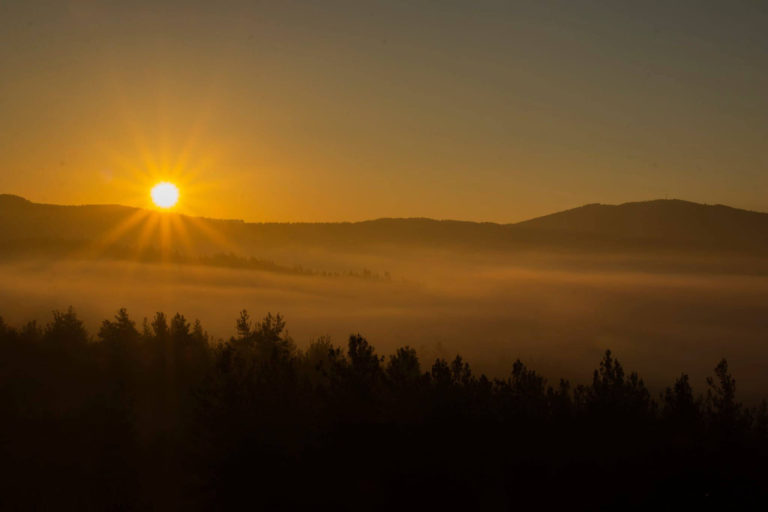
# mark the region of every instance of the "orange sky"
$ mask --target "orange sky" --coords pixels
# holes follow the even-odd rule
[[[386,216],[422,216],[510,222],[592,202],[612,203],[668,196],[768,211],[768,159],[764,148],[768,133],[767,7],[759,2],[700,2],[696,8],[611,2],[457,2],[204,2],[29,1],[0,3],[0,193],[14,193],[41,202],[148,204],[150,185],[163,179],[180,183],[180,210],[205,216],[283,221],[356,220]]]

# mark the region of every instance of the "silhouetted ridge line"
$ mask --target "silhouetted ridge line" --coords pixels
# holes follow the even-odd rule
[[[722,205],[707,205],[672,199],[626,203],[619,205],[592,204],[526,221],[515,225],[525,228],[625,238],[687,242],[701,242],[706,244],[727,246],[732,243],[748,246],[763,246],[768,240],[768,214],[734,208]]]
[[[768,214],[737,209],[721,205],[706,205],[677,200],[660,200],[612,205],[592,204],[515,224],[504,224],[421,218],[387,218],[358,222],[328,223],[250,223],[234,220],[195,218],[173,213],[161,213],[114,205],[72,206],[41,205],[9,196],[0,203],[0,236],[9,243],[21,238],[99,240],[140,212],[148,218],[163,216],[174,219],[185,226],[191,249],[204,255],[224,250],[209,237],[212,231],[231,243],[245,256],[254,255],[259,248],[316,247],[332,250],[370,251],[379,246],[388,246],[476,251],[603,251],[628,253],[648,251],[715,251],[740,252],[750,255],[768,253]],[[138,223],[121,233],[121,243],[130,246],[138,243],[142,226]]]
[[[7,204],[33,204],[29,200],[17,195],[9,194],[0,194],[0,205]]]

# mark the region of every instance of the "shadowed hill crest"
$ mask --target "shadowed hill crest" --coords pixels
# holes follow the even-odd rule
[[[707,205],[679,200],[658,200],[617,205],[591,204],[514,224],[504,224],[421,218],[387,218],[358,222],[328,223],[248,223],[236,220],[220,220],[157,212],[118,205],[65,206],[33,203],[17,196],[0,195],[0,235],[9,246],[20,240],[75,240],[84,242],[106,238],[119,226],[129,224],[132,216],[144,214],[148,219],[168,218],[185,225],[187,250],[201,254],[219,252],[223,249],[209,234],[215,232],[245,254],[257,248],[301,246],[360,250],[381,245],[478,250],[552,249],[637,251],[663,249],[682,249],[759,252],[768,252],[768,214],[738,209],[722,205]],[[134,246],[142,236],[142,223],[135,223],[124,228],[119,234],[119,243]]]

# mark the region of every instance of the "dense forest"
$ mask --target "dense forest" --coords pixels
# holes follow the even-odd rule
[[[685,373],[655,397],[636,373],[628,373],[608,350],[587,385],[549,381],[518,360],[503,380],[474,374],[462,356],[423,364],[409,346],[382,357],[362,335],[353,334],[343,348],[322,337],[300,350],[288,335],[281,315],[252,320],[244,310],[236,321],[236,334],[227,340],[212,340],[200,324],[179,315],[134,321],[124,309],[102,324],[94,338],[72,309],[55,313],[47,325],[0,326],[0,454],[5,476],[0,482],[0,506],[5,509],[195,509],[333,507],[338,510],[447,509],[503,510],[528,506],[578,509],[717,506],[730,507],[767,497],[768,408],[741,404],[726,359],[717,363],[705,389],[695,392]]]

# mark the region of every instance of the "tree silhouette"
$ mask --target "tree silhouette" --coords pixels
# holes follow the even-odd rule
[[[695,399],[687,374],[683,374],[675,381],[674,386],[666,388],[663,397],[663,405],[662,414],[667,420],[678,424],[685,427],[689,427],[697,423],[700,418],[701,410],[700,402]]]
[[[714,369],[715,377],[707,377],[706,411],[711,420],[713,428],[717,429],[721,435],[731,435],[741,427],[744,420],[742,406],[736,399],[736,381],[729,372],[727,360],[723,358]]]
[[[0,484],[0,504],[9,509],[43,508],[144,509],[148,508],[229,509],[247,503],[265,509],[330,508],[345,510],[423,507],[508,509],[512,506],[591,509],[619,506],[641,508],[660,503],[739,507],[765,499],[768,476],[768,405],[747,408],[737,400],[735,380],[725,359],[718,364],[702,399],[696,397],[690,378],[684,373],[659,395],[658,407],[637,373],[627,372],[608,350],[588,383],[575,386],[562,379],[553,388],[541,374],[517,359],[503,380],[476,374],[460,354],[450,361],[438,359],[424,373],[416,350],[405,346],[383,356],[360,334],[351,335],[344,350],[322,336],[300,350],[288,334],[283,316],[268,314],[254,322],[244,309],[235,322],[235,334],[227,340],[211,340],[200,322],[158,312],[138,330],[125,309],[103,322],[93,340],[72,308],[55,312],[43,328],[33,321],[16,328],[0,320],[0,459],[14,470]]]
[[[415,349],[406,346],[397,349],[396,353],[390,356],[386,369],[386,374],[390,383],[398,389],[405,389],[412,388],[422,376],[420,365]]]
[[[606,351],[598,369],[593,372],[592,386],[579,386],[576,390],[576,400],[585,408],[594,414],[621,417],[632,417],[636,419],[651,414],[655,406],[643,382],[634,371],[626,378],[622,365],[614,358],[610,350]]]
[[[88,341],[88,335],[84,325],[75,313],[74,309],[70,306],[65,312],[57,311],[53,311],[53,320],[47,324],[43,336],[45,341],[52,345],[62,342],[68,344],[72,348],[86,344]]]
[[[104,320],[99,331],[98,335],[101,341],[115,350],[125,353],[138,344],[140,337],[138,330],[136,329],[135,322],[130,319],[126,309],[122,307],[114,317],[114,321]]]

